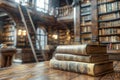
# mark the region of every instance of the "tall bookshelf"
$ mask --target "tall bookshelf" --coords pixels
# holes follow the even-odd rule
[[[6,23],[8,24],[4,24],[3,29],[3,39],[2,37],[3,42],[2,43],[7,45],[8,46],[12,46],[10,47],[14,46],[15,48],[16,44],[16,31],[15,26],[11,23]]]
[[[90,44],[91,42],[92,37],[91,30],[92,25],[91,18],[92,20],[91,11],[91,2],[92,1],[89,0],[81,2],[81,4],[80,8],[81,6],[80,11],[81,12],[80,17],[81,21],[79,22],[81,22],[80,29],[81,43],[84,44]]]
[[[108,46],[108,53],[120,53],[120,1],[114,0],[98,0],[98,5],[97,3],[98,7],[98,17],[99,33],[99,40],[100,44],[104,44]]]

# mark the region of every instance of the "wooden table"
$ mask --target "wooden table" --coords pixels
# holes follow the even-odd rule
[[[16,49],[14,48],[1,48],[0,51],[0,67],[6,67],[11,66],[14,54],[16,53]]]
[[[91,76],[78,73],[71,72],[65,71],[60,70],[52,69],[49,64],[49,61],[45,62],[43,62],[28,64],[19,65],[10,67],[9,68],[5,68],[0,70],[0,80],[120,80],[120,73],[119,71],[120,61],[115,68],[115,72],[110,73],[102,76],[97,77],[93,77]],[[114,64],[116,64],[115,62]]]

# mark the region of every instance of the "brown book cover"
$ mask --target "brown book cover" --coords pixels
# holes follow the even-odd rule
[[[70,54],[74,54],[81,55],[79,54],[83,55],[96,54],[105,54],[107,50],[106,46],[98,45],[90,45],[86,44],[83,44],[79,45],[63,45],[57,46],[56,51],[56,53],[63,53]]]
[[[56,53],[55,55],[55,59],[65,61],[72,61],[83,62],[94,63],[104,61],[108,61],[109,59],[109,58],[107,54],[103,55],[78,55],[70,54],[66,54]]]
[[[82,62],[68,61],[61,61],[53,59],[50,60],[50,65],[52,68],[64,70],[70,71],[77,72],[84,74],[92,75],[93,76],[97,76],[103,74],[107,72],[113,71],[113,63],[110,61],[98,63],[86,63]]]

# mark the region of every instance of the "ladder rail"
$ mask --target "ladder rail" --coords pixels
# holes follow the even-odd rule
[[[23,14],[23,12],[21,8],[21,5],[18,5],[18,7],[22,20],[22,21],[24,24],[27,34],[28,39],[31,47],[32,49],[33,54],[36,61],[37,63],[38,61],[37,56],[35,52],[35,49],[34,49],[32,41],[29,33],[27,24],[25,20],[25,18]]]
[[[35,34],[37,34],[36,31],[35,26],[33,22],[32,18],[28,9],[26,9],[27,11],[28,16],[32,25],[32,27],[34,31]],[[45,58],[44,51],[42,51],[40,43],[40,41],[36,35],[35,35],[39,45],[40,50],[42,54],[42,57],[43,55],[45,60]]]

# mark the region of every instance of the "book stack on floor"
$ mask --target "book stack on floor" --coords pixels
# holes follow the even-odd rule
[[[62,45],[57,47],[55,53],[55,54],[51,60],[50,59],[50,64],[52,68],[64,70],[70,71],[77,72],[90,75],[95,76],[101,75],[106,73],[114,71],[113,70],[113,62],[109,60],[108,56],[106,52],[106,46],[96,45],[90,45],[84,44],[82,45]]]

